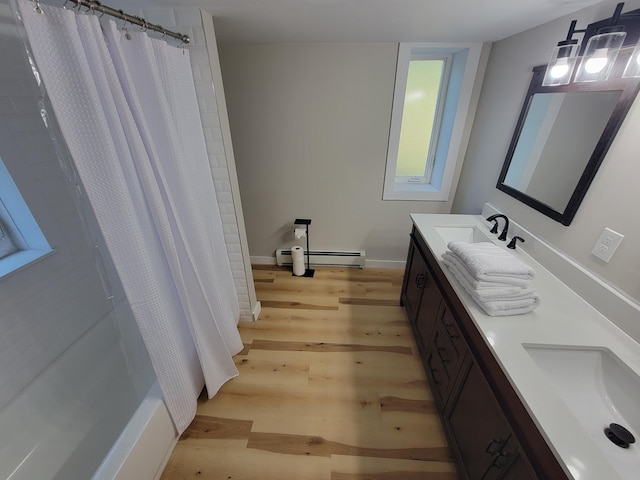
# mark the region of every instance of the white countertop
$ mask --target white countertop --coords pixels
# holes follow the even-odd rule
[[[575,480],[604,480],[640,478],[640,446],[637,442],[628,449],[623,449],[608,441],[603,432],[601,443],[591,438],[544,374],[524,348],[522,344],[534,344],[605,348],[610,350],[636,374],[640,376],[640,345],[585,301],[525,252],[520,242],[516,250],[507,250],[534,269],[536,273],[531,285],[541,297],[541,303],[533,312],[522,315],[499,317],[488,316],[464,290],[441,260],[441,256],[447,249],[445,241],[436,231],[435,226],[474,226],[480,228],[496,244],[506,249],[506,242],[497,241],[497,236],[489,233],[489,225],[481,216],[429,214],[411,214],[413,222],[436,258],[452,286],[464,304],[467,311],[489,345],[504,371],[558,458]],[[612,466],[618,460],[628,465],[635,464],[635,468],[621,474]],[[604,423],[603,428],[616,419],[612,419]],[[640,410],[640,397],[637,404]]]

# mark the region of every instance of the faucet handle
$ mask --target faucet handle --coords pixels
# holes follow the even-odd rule
[[[516,245],[517,241],[518,240],[524,243],[525,241],[524,239],[518,236],[514,236],[509,243],[508,242],[507,248],[514,249],[516,249]]]

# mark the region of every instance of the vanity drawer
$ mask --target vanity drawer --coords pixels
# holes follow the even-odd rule
[[[433,348],[428,353],[426,362],[427,374],[433,387],[434,398],[441,407],[444,405],[451,381],[448,373],[439,356]]]
[[[462,356],[467,347],[465,342],[461,335],[457,324],[449,310],[450,309],[446,309],[440,319],[440,324],[449,340],[452,347],[458,356]]]

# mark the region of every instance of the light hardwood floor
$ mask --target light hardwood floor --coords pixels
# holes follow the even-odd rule
[[[246,348],[234,358],[241,375],[225,384],[213,399],[200,398],[196,419],[181,437],[161,479],[264,480],[453,480],[458,478],[403,309],[398,305],[403,271],[384,269],[317,268],[314,278],[292,277],[290,270],[274,267],[254,267],[256,290],[263,309],[257,323],[240,323],[240,332]]]

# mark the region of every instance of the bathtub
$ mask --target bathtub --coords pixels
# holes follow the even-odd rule
[[[164,402],[157,381],[152,387],[142,402],[110,451],[92,478],[92,480],[102,480],[159,479],[164,468],[176,444],[178,437]]]
[[[0,410],[0,480],[77,480],[130,479],[151,480],[159,477],[177,440],[177,435],[164,403],[147,354],[127,305],[124,301],[92,326],[37,377]]]

